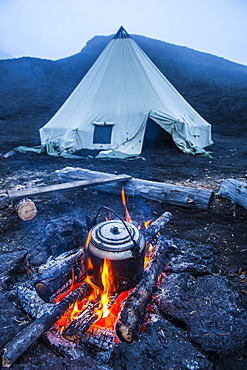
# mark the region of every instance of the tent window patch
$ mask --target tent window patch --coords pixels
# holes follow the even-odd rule
[[[112,129],[114,124],[113,122],[93,122],[94,126],[93,143],[96,144],[110,144],[111,142]]]

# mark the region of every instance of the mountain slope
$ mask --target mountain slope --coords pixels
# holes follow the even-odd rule
[[[226,60],[215,56],[179,46],[141,36],[134,35],[133,38],[167,78],[184,97],[213,127],[213,132],[220,134],[241,136],[246,134],[246,126],[247,106],[246,102],[247,90],[247,67]],[[32,121],[32,130],[37,132],[38,139],[38,128],[42,127],[53,115],[59,108],[80,81],[112,37],[96,36],[88,42],[81,52],[70,57],[55,61],[33,58],[24,58],[5,60],[0,61],[1,98],[0,105],[0,119],[4,122],[8,120],[22,120],[22,122]]]

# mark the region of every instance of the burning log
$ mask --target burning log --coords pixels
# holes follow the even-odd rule
[[[99,306],[100,298],[101,297],[97,297],[97,299],[88,303],[85,308],[75,320],[71,322],[69,326],[64,330],[62,334],[64,338],[68,340],[73,341],[76,339],[81,338],[82,336],[97,319],[98,315],[94,313],[95,309]]]
[[[231,178],[223,181],[220,185],[219,193],[218,193],[221,197],[226,198],[232,201],[233,204],[235,204],[239,205],[243,207],[247,210],[247,183],[236,179]]]
[[[53,303],[57,296],[58,296],[67,290],[73,284],[83,280],[85,277],[83,266],[81,263],[75,263],[70,266],[64,266],[60,268],[52,275],[51,274],[42,277],[35,282],[34,286],[36,291],[41,298],[47,303]]]
[[[157,201],[180,206],[189,208],[208,209],[212,204],[214,197],[214,193],[209,190],[190,187],[170,184],[167,183],[144,180],[137,178],[131,178],[124,184],[125,194],[132,196],[134,195]],[[79,168],[74,168],[68,167],[59,172],[58,175],[60,181],[72,181],[76,179],[85,179],[89,180],[95,179],[98,177],[107,178],[113,175],[100,172]],[[122,186],[117,183],[110,183],[105,186],[104,184],[95,186],[91,184],[90,187],[99,191],[114,194],[120,194]]]
[[[77,301],[82,299],[88,296],[93,291],[89,284],[83,283],[78,289],[72,292],[65,298],[63,300],[53,307],[52,311],[45,314],[40,317],[27,326],[14,337],[11,341],[7,343],[3,350],[3,354],[2,363],[3,367],[10,367],[25,351],[27,349],[65,313],[69,308],[73,304]]]
[[[100,350],[107,351],[112,350],[114,346],[114,333],[110,330],[109,329],[95,326],[89,331],[87,333],[84,337],[83,340],[86,346],[90,347],[90,351],[92,346],[94,350],[102,351]]]
[[[164,212],[160,217],[153,221],[152,222],[145,231],[145,237],[146,241],[148,241],[156,236],[159,231],[172,219],[172,214],[169,212]]]
[[[118,336],[120,340],[128,342],[132,341],[135,334],[139,325],[142,321],[144,317],[146,308],[151,298],[157,283],[158,277],[162,271],[163,266],[166,255],[168,244],[166,240],[163,236],[159,235],[155,245],[150,259],[146,269],[144,277],[138,285],[131,292],[127,298],[124,305],[119,318],[116,324],[116,331]]]
[[[99,319],[99,315],[94,311],[100,306],[100,294],[96,299],[96,300],[90,302],[75,320],[71,322],[69,326],[64,330],[62,334],[64,338],[68,340],[73,341],[76,339],[82,338],[85,333],[90,327],[91,325]],[[117,298],[119,296],[117,294],[113,295],[112,295],[108,303],[107,307],[110,308]]]
[[[66,264],[58,264],[52,268],[48,268],[35,282],[34,285],[35,289],[38,294],[45,302],[50,303],[54,302],[55,298],[60,294],[67,290],[72,284],[77,283],[82,280],[85,276],[84,265],[82,261],[84,257],[84,249],[82,248],[77,252],[70,256],[68,256]]]
[[[112,352],[114,348],[114,342],[115,336],[114,332],[106,328],[95,326],[93,328],[87,331],[83,337],[82,342],[87,349],[87,350],[94,358],[98,363],[107,363],[110,359]]]

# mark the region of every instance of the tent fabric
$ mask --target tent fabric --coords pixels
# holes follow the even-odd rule
[[[21,153],[32,152],[39,154],[44,153],[46,153],[51,156],[57,157],[61,157],[75,159],[82,159],[83,157],[76,155],[64,152],[60,152],[55,148],[53,144],[49,143],[50,144],[41,145],[32,147],[24,146],[19,146],[13,149],[13,150]]]
[[[126,31],[121,27],[76,88],[58,111],[47,124],[40,129],[40,136],[42,145],[51,143],[63,152],[73,152],[83,149],[100,150],[99,157],[112,156],[117,153],[121,153],[121,157],[135,156],[141,153],[148,117],[170,133],[176,145],[186,153],[194,154],[197,148],[203,148],[212,144],[211,135],[211,125],[202,118],[186,101],[158,69]],[[103,123],[103,127],[99,128],[97,123]],[[111,123],[111,128],[107,127],[107,123]],[[108,140],[106,137],[108,131]]]

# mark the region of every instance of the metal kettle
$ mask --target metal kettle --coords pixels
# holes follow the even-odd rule
[[[145,244],[145,240],[143,236],[136,226],[126,221],[121,219],[102,222],[93,226],[91,230],[91,239],[85,251],[85,266],[86,272],[92,283],[101,290],[103,290],[103,286],[101,278],[102,267],[105,259],[110,262],[111,290],[112,293],[120,292],[128,290],[132,288],[139,283],[143,276],[144,268]]]

